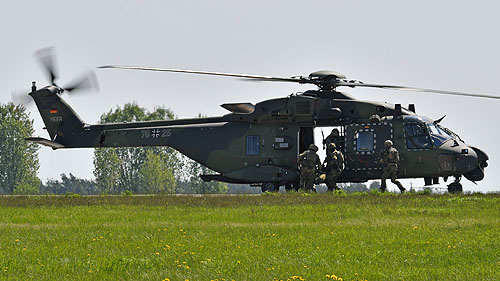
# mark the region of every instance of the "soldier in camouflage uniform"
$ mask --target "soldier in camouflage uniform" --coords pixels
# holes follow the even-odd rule
[[[344,169],[344,157],[341,151],[337,150],[335,143],[330,143],[327,147],[327,154],[323,166],[327,167],[326,168],[326,183],[328,187],[328,191],[339,190],[339,188],[336,183],[338,177]]]
[[[318,151],[318,147],[312,143],[308,149],[300,154],[297,161],[298,167],[300,171],[300,188],[308,190],[312,190],[314,185],[314,181],[316,177],[316,173],[321,165],[321,162],[318,155],[315,153]]]
[[[398,180],[397,182],[397,173],[399,161],[399,153],[397,149],[393,147],[393,142],[387,139],[384,143],[386,149],[381,152],[380,162],[386,165],[383,170],[381,178],[381,184],[380,191],[385,193],[386,187],[386,179],[391,177],[391,182],[397,185],[401,192],[403,194],[406,190]]]
[[[330,143],[335,143],[337,147],[338,146],[340,145],[340,141],[342,138],[341,136],[340,138],[340,133],[338,129],[336,128],[334,128],[331,132],[327,137],[327,138],[323,140],[323,149],[327,148],[327,150]]]

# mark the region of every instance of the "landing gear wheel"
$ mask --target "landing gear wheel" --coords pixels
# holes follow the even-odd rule
[[[272,182],[266,182],[268,183],[263,183],[261,187],[262,192],[276,192],[278,191],[278,187],[276,183]]]
[[[459,193],[463,191],[462,185],[461,185],[460,181],[461,177],[456,177],[454,182],[448,185],[448,192],[451,193]]]

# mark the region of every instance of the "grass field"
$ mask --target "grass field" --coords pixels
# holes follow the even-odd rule
[[[374,194],[345,196],[326,194],[290,193],[255,196],[106,196],[82,197],[46,196],[0,196],[0,280],[342,280],[500,280],[500,195],[380,195]]]

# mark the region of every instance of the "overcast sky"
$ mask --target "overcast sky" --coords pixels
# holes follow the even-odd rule
[[[7,103],[13,90],[29,89],[32,80],[36,80],[39,87],[47,85],[48,80],[33,57],[34,50],[55,45],[58,57],[59,84],[63,85],[87,70],[100,65],[119,64],[279,76],[307,75],[311,72],[326,69],[338,71],[350,78],[372,83],[383,83],[466,92],[500,95],[498,77],[500,70],[499,1],[290,1],[152,1],[108,0],[62,1],[3,1],[0,10],[1,57],[0,72],[0,102]],[[159,105],[171,108],[178,117],[193,117],[199,114],[214,116],[227,113],[218,105],[228,102],[256,102],[312,88],[310,86],[275,83],[252,83],[230,78],[106,69],[96,70],[101,92],[65,98],[87,123],[96,123],[102,113],[132,100],[149,109]],[[415,103],[417,113],[436,119],[447,114],[442,124],[456,132],[468,143],[486,151],[490,158],[485,179],[476,185],[464,179],[464,190],[500,191],[498,179],[500,152],[497,118],[500,101],[494,100],[368,89],[342,89],[361,99],[404,104]],[[40,179],[58,178],[61,173],[73,173],[76,177],[93,178],[92,149],[58,150],[42,147],[40,151]],[[36,107],[27,108],[35,120],[36,136],[48,137]],[[414,181],[414,186],[424,184],[422,179]]]

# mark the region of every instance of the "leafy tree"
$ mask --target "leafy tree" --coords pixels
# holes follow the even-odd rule
[[[141,185],[145,193],[155,193],[162,192],[175,193],[175,181],[173,173],[171,168],[169,168],[166,162],[163,158],[169,156],[164,154],[154,154],[151,150],[147,150],[146,155],[147,159],[142,165],[139,172],[141,179],[142,184]]]
[[[26,184],[22,183],[17,185],[16,186],[13,191],[14,194],[31,195],[37,194],[40,192],[39,187],[35,186],[31,184]]]
[[[94,152],[94,161],[93,159],[94,167],[95,185],[98,190],[103,193],[120,193],[120,181],[121,161],[118,156],[116,152],[116,148],[97,148]]]
[[[46,183],[41,185],[40,190],[41,193],[50,194],[65,194],[72,193],[84,195],[94,194],[98,194],[98,192],[93,181],[85,179],[76,178],[71,172],[68,177],[67,175],[63,173],[60,180],[49,179]]]
[[[216,181],[206,182],[202,180],[199,176],[205,174],[210,174],[214,172],[202,164],[201,164],[187,158],[187,170],[189,174],[189,180],[186,186],[185,192],[188,193],[204,194],[211,193],[225,193],[227,190],[227,184],[220,182]]]
[[[3,104],[0,103],[0,193],[12,193],[16,188],[18,193],[30,193],[37,192],[40,185],[40,181],[37,176],[37,172],[39,168],[38,155],[38,146],[33,143],[25,141],[25,137],[31,137],[34,131],[33,127],[33,123],[23,105],[14,105],[13,103]]]
[[[203,182],[198,175],[211,173],[210,169],[184,156],[172,148],[166,147],[128,147],[126,148],[96,148],[94,154],[94,171],[96,187],[101,191],[108,193],[120,193],[126,191],[130,191],[134,193],[144,193],[163,192],[174,193],[178,192],[187,193],[221,193],[226,191],[228,185],[218,182]],[[150,112],[134,103],[127,103],[123,108],[119,107],[106,113],[101,116],[100,123],[130,122],[175,119],[174,114],[168,109],[160,107]],[[203,117],[200,113],[199,117]]]
[[[94,154],[94,171],[96,186],[100,191],[110,193],[119,193],[128,190],[137,193],[144,193],[149,191],[144,189],[143,183],[144,177],[141,176],[141,168],[148,159],[148,151],[157,155],[162,155],[161,159],[165,162],[166,167],[170,168],[174,175],[179,169],[180,161],[178,152],[171,148],[167,147],[121,147],[119,148],[96,148]],[[160,107],[156,108],[152,113],[134,103],[127,103],[123,108],[119,107],[104,114],[101,117],[100,123],[130,122],[173,119],[175,116],[170,110]],[[150,161],[156,161],[155,157],[150,157]],[[155,165],[150,163],[149,170]]]

